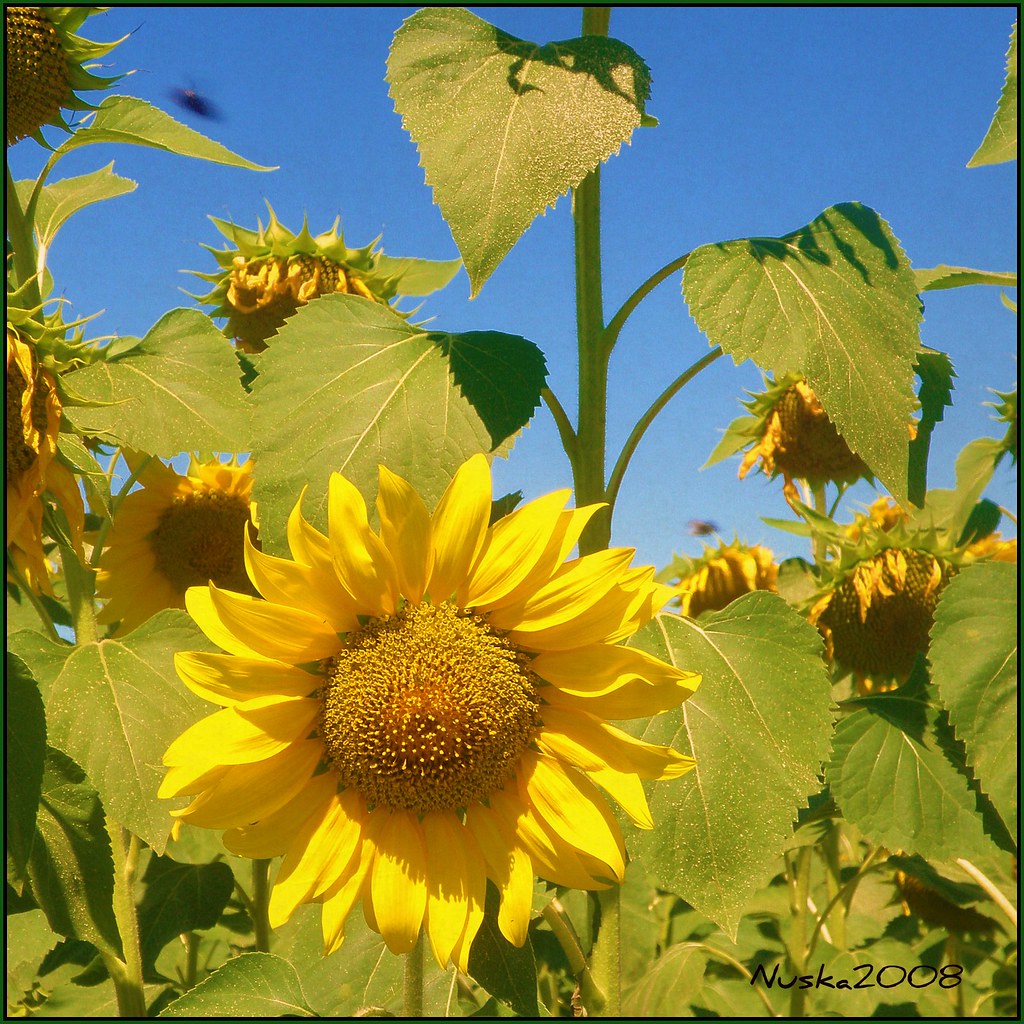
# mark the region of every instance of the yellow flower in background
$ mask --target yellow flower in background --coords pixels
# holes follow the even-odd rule
[[[210,219],[235,247],[220,251],[204,245],[215,257],[221,269],[215,273],[192,273],[216,286],[209,294],[195,298],[216,308],[209,314],[215,318],[226,318],[225,332],[243,352],[256,353],[266,350],[269,340],[300,307],[320,296],[335,293],[356,295],[376,303],[387,304],[398,295],[424,295],[448,282],[461,265],[460,261],[439,262],[407,258],[391,258],[375,247],[380,238],[361,248],[347,248],[337,219],[330,231],[312,237],[306,226],[296,235],[279,222],[268,202],[269,224],[252,231],[214,217]]]
[[[321,903],[325,952],[337,950],[355,902],[394,953],[408,952],[424,928],[438,963],[467,968],[470,946],[482,922],[487,879],[500,892],[499,928],[510,942],[522,946],[530,919],[534,876],[578,889],[606,889],[624,878],[624,840],[602,789],[620,804],[635,826],[653,827],[640,779],[672,779],[692,769],[693,760],[669,748],[640,742],[607,722],[656,715],[690,696],[700,678],[619,644],[653,616],[672,593],[654,582],[652,568],[630,568],[631,549],[613,549],[565,561],[597,506],[567,511],[568,489],[537,499],[490,525],[492,479],[483,455],[462,465],[432,515],[409,483],[381,466],[378,498],[379,532],[369,528],[366,505],[356,488],[338,473],[329,482],[327,536],[305,522],[298,502],[287,524],[291,561],[245,547],[248,572],[262,600],[213,587],[190,589],[186,606],[203,631],[227,654],[183,653],[176,657],[177,672],[193,691],[223,708],[189,728],[167,751],[161,796],[195,796],[177,815],[194,825],[225,830],[224,845],[239,855],[262,858],[284,855],[270,901],[271,924],[280,926],[301,903]]]
[[[6,407],[5,450],[7,550],[21,579],[35,592],[52,593],[47,559],[43,546],[44,491],[54,496],[67,518],[72,544],[81,555],[84,524],[84,505],[74,474],[58,460],[57,447],[62,408],[54,376],[39,364],[32,344],[22,340],[16,330],[8,326],[6,332]]]
[[[904,680],[909,676],[918,653],[926,651],[935,608],[941,591],[956,571],[955,565],[928,551],[899,547],[888,547],[859,562],[816,602],[809,619],[823,629],[829,642],[831,655],[839,664],[863,677],[880,677]]]
[[[192,459],[186,475],[180,475],[157,459],[133,454],[127,458],[143,488],[129,493],[118,505],[99,565],[96,595],[107,603],[98,616],[99,623],[120,623],[115,635],[129,633],[161,609],[184,608],[187,588],[213,581],[222,587],[253,594],[244,566],[243,533],[251,521],[252,461],[240,465],[214,460],[201,464]]]
[[[681,602],[681,614],[694,618],[704,612],[724,609],[734,600],[746,593],[757,590],[775,591],[778,567],[770,550],[760,545],[748,546],[735,540],[730,545],[722,541],[714,548],[706,546],[703,555],[696,559],[678,560],[668,569]]]
[[[107,54],[118,43],[100,44],[86,40],[74,34],[88,17],[103,9],[92,7],[45,7],[5,6],[5,141],[8,146],[25,137],[35,135],[47,123],[68,129],[61,114],[62,109],[89,110],[94,108],[76,95],[76,91],[108,89],[117,79],[101,79],[91,74],[82,63]]]

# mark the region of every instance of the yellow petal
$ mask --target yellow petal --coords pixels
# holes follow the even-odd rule
[[[230,766],[213,786],[206,788],[186,809],[170,812],[193,825],[215,829],[225,829],[247,825],[266,817],[290,801],[308,784],[322,755],[322,745],[319,740],[297,741],[276,755],[256,763]]]
[[[355,603],[339,583],[333,571],[326,573],[290,560],[274,557],[257,550],[253,545],[247,530],[244,542],[244,556],[248,575],[262,596],[269,602],[307,611],[328,623],[335,633],[346,633],[358,627]]]
[[[621,834],[604,798],[596,788],[578,773],[565,770],[557,761],[526,751],[521,760],[522,773],[519,782],[520,793],[557,834],[578,850],[587,853],[609,867],[613,879],[621,883],[624,877],[625,851]]]
[[[448,599],[468,580],[485,543],[490,515],[492,498],[490,469],[484,456],[479,454],[470,458],[456,473],[434,511],[431,523],[435,560],[428,587],[432,601],[436,604]]]
[[[505,607],[490,613],[490,622],[498,628],[533,633],[577,619],[580,615],[603,601],[618,583],[634,554],[633,549],[607,549],[566,563],[545,586],[520,604]]]
[[[490,795],[489,801],[496,818],[508,822],[521,846],[527,853],[537,874],[556,884],[578,889],[589,890],[609,888],[607,884],[597,881],[587,869],[577,851],[552,829],[540,816],[536,815],[519,796],[500,791]]]
[[[210,583],[208,590],[210,606],[226,630],[249,648],[268,658],[294,664],[320,660],[337,653],[341,645],[336,631],[319,616],[306,611],[223,590]]]
[[[225,765],[253,763],[274,755],[311,730],[319,709],[319,701],[272,696],[259,698],[220,711],[197,722],[177,738],[164,753],[164,764],[169,766],[194,765]]]
[[[223,835],[223,841],[226,848],[237,855],[257,859],[265,859],[284,854],[288,849],[295,835],[309,817],[322,809],[333,797],[337,788],[337,777],[330,771],[312,778],[296,797],[276,811],[252,825],[226,831]]]
[[[584,528],[596,512],[606,506],[602,503],[563,511],[559,515],[547,546],[536,565],[521,583],[505,596],[480,606],[482,611],[511,606],[526,600],[547,584],[561,567],[575,546]]]
[[[653,822],[640,779],[636,774],[622,772],[611,768],[597,755],[584,745],[560,732],[545,727],[540,730],[535,741],[541,752],[583,771],[594,781],[609,793],[624,809],[634,824],[643,829],[653,828]]]
[[[353,598],[360,613],[374,616],[389,615],[395,613],[398,594],[394,563],[380,540],[369,527],[365,503],[358,489],[340,474],[332,473],[329,485],[329,535],[334,566],[341,584]]]
[[[185,606],[190,615],[209,639],[219,647],[230,654],[251,659],[261,659],[263,655],[248,646],[232,633],[222,621],[212,602],[208,586],[195,586],[188,589],[185,595]]]
[[[474,607],[491,605],[510,593],[530,575],[552,542],[552,536],[571,491],[564,489],[539,498],[503,517],[489,531],[485,549],[465,592],[465,605]]]
[[[518,842],[511,824],[488,808],[478,804],[467,809],[467,827],[473,834],[484,857],[489,877],[494,881],[501,899],[498,917],[499,930],[514,946],[521,947],[526,940],[532,909],[534,871],[531,859]]]
[[[324,956],[328,956],[340,947],[344,939],[344,930],[347,919],[363,887],[364,882],[372,865],[375,849],[370,842],[362,842],[358,852],[340,872],[334,887],[323,901],[321,924],[324,941]]]
[[[268,914],[271,926],[275,928],[284,923],[301,903],[310,901],[333,886],[340,874],[358,854],[365,811],[362,798],[350,788],[326,802],[321,813],[312,815],[297,832],[289,846],[272,891]]]
[[[303,487],[301,494],[290,514],[287,525],[287,538],[292,557],[298,562],[313,568],[334,570],[330,552],[330,543],[327,537],[308,523],[302,515],[301,506],[307,487]]]
[[[381,539],[395,561],[400,591],[412,604],[421,602],[431,569],[433,557],[430,517],[419,495],[407,481],[380,466],[377,505],[381,523]]]
[[[464,932],[471,900],[482,905],[486,881],[482,859],[471,832],[456,819],[453,813],[434,812],[424,816],[422,824],[428,857],[428,877],[426,915],[427,935],[436,960],[443,970],[447,965],[453,949]]]
[[[468,974],[469,968],[468,962],[473,942],[484,920],[484,910],[483,897],[478,901],[470,901],[465,927],[451,954],[451,958],[457,969],[464,974]]]
[[[210,767],[208,761],[201,764],[192,764],[180,766],[171,766],[161,782],[157,795],[161,799],[197,794],[213,785],[229,771],[227,766],[217,765]]]
[[[373,911],[378,928],[389,950],[396,954],[407,953],[415,946],[423,920],[427,897],[426,874],[426,854],[422,829],[415,814],[403,809],[389,812],[382,826],[372,871],[371,888]]]
[[[693,769],[697,763],[690,757],[681,754],[670,747],[646,743],[589,714],[569,712],[555,707],[548,707],[543,710],[544,730],[561,734],[588,750],[602,763],[618,771],[635,774],[644,779],[666,779],[677,778]]]
[[[179,652],[174,655],[174,664],[179,676],[192,691],[205,700],[224,706],[230,706],[259,697],[272,695],[300,697],[308,696],[323,684],[323,679],[290,665],[258,658],[248,658],[209,652]]]
[[[553,685],[555,698],[564,693],[575,696],[572,706],[583,707],[600,717],[611,719],[625,719],[652,715],[675,706],[695,691],[701,678],[699,674],[682,670],[640,650],[603,644],[595,644],[584,648],[543,652],[531,661],[531,670]],[[550,691],[544,691],[545,700],[551,696]],[[591,706],[589,701],[605,697]]]

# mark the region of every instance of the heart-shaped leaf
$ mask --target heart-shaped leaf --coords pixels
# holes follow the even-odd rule
[[[642,735],[646,741],[671,745],[696,757],[697,769],[677,781],[655,784],[650,802],[656,828],[633,833],[629,846],[662,887],[671,889],[733,936],[748,899],[777,869],[778,857],[799,810],[818,788],[821,765],[828,753],[832,716],[829,681],[821,657],[821,635],[778,596],[758,591],[735,600],[727,609],[694,620],[664,614],[634,638],[633,645],[673,664],[703,674],[701,686],[678,710],[653,717]]]
[[[747,358],[779,377],[788,372],[803,373],[847,443],[901,501],[907,498],[908,425],[914,408],[913,371],[920,345],[918,330],[923,313],[914,274],[889,226],[872,210],[857,202],[830,207],[806,226],[781,238],[753,238],[701,246],[688,257],[682,287],[693,318],[711,341],[733,356],[737,363]]]
[[[650,82],[649,69],[627,44],[602,36],[587,36],[542,46],[513,37],[462,8],[436,7],[418,11],[396,31],[388,62],[388,79],[397,111],[418,147],[427,182],[463,256],[474,296],[535,217],[615,152],[642,120]]]

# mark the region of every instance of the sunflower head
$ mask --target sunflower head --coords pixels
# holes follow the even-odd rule
[[[256,597],[209,586],[189,589],[186,608],[223,653],[181,652],[175,666],[188,687],[223,709],[196,723],[167,749],[161,796],[194,796],[188,807],[172,813],[194,825],[225,830],[224,845],[239,855],[262,858],[284,855],[270,901],[271,924],[281,923],[303,902],[321,903],[325,952],[340,946],[348,914],[360,900],[365,918],[395,953],[409,952],[423,929],[439,964],[465,966],[481,923],[488,881],[501,895],[497,927],[516,946],[526,940],[535,875],[572,888],[603,889],[623,879],[625,843],[603,789],[639,828],[654,826],[640,780],[679,777],[694,765],[683,753],[634,739],[607,720],[646,717],[672,708],[694,691],[699,678],[622,644],[672,596],[648,568],[630,568],[632,550],[612,549],[565,561],[596,508],[564,509],[569,491],[544,496],[492,522],[491,472],[483,455],[461,466],[432,514],[409,483],[381,466],[375,531],[359,490],[337,473],[329,480],[327,536],[310,526],[297,503],[287,526],[292,559],[268,556],[246,541],[246,566]]]
[[[914,874],[898,869],[894,878],[906,916],[914,915],[930,925],[943,927],[953,934],[975,933],[986,934],[996,929],[996,922],[969,906],[961,906],[953,902]]]
[[[55,376],[42,365],[33,342],[8,323],[6,330],[6,403],[5,452],[7,549],[21,581],[35,592],[52,592],[43,541],[44,504],[47,493],[54,498],[66,518],[73,546],[80,552],[84,525],[84,507],[76,479],[58,454],[58,435],[61,427],[62,405]]]
[[[420,283],[403,288],[403,278],[421,277],[429,267],[433,280],[427,291],[446,283],[461,264],[457,261],[446,263],[409,259],[392,259],[376,248],[379,238],[361,248],[347,248],[337,220],[330,231],[312,237],[305,223],[297,236],[280,223],[268,203],[269,223],[252,231],[215,218],[210,219],[234,246],[220,250],[205,246],[216,258],[221,270],[212,274],[193,272],[198,277],[214,284],[213,290],[198,300],[214,307],[210,316],[226,318],[225,332],[244,352],[255,353],[265,350],[269,340],[299,307],[322,295],[334,293],[352,294],[386,305],[399,294],[425,294]]]
[[[241,593],[254,593],[244,569],[243,532],[254,527],[250,499],[252,487],[252,463],[222,462],[216,458],[202,464],[193,458],[185,474],[179,474],[159,460],[129,452],[128,462],[142,488],[128,494],[118,506],[102,557],[97,578],[97,596],[107,602],[99,616],[100,623],[119,623],[117,635],[129,632],[163,608],[184,608],[187,588],[212,582]]]
[[[672,564],[659,574],[659,578],[673,584],[681,602],[680,613],[694,618],[704,612],[723,609],[734,600],[746,593],[757,590],[775,591],[778,569],[773,553],[761,545],[748,546],[735,539],[730,545],[721,540],[717,547],[706,546],[702,556],[692,559],[675,557]]]
[[[62,109],[88,110],[95,109],[76,94],[80,91],[107,89],[121,77],[106,79],[92,75],[84,63],[105,55],[119,43],[99,44],[75,35],[85,19],[103,9],[91,7],[11,7],[4,8],[5,26],[6,146],[29,136],[37,136],[43,126],[49,124],[69,130],[61,113]]]

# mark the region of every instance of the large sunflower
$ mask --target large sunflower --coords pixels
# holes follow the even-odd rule
[[[247,568],[262,600],[210,587],[189,590],[186,606],[204,631],[227,654],[179,653],[178,674],[194,692],[224,708],[191,727],[168,748],[161,796],[196,796],[178,816],[195,825],[223,829],[227,848],[254,859],[284,855],[270,901],[271,924],[277,927],[303,902],[321,903],[325,953],[339,948],[350,911],[360,899],[366,919],[395,953],[410,951],[424,927],[438,964],[465,967],[481,921],[488,878],[500,892],[499,928],[517,946],[526,940],[535,874],[561,885],[590,890],[610,887],[624,878],[624,841],[600,785],[639,828],[653,825],[640,779],[674,778],[692,769],[694,761],[670,748],[640,742],[605,721],[649,716],[675,706],[692,693],[700,678],[621,644],[671,596],[647,568],[629,568],[633,551],[615,548],[564,562],[597,506],[566,511],[567,490],[541,497],[490,525],[491,481],[486,459],[476,455],[459,469],[432,516],[408,482],[380,467],[379,533],[369,527],[364,501],[352,483],[333,473],[329,488],[329,537],[307,524],[297,503],[287,526],[293,560],[268,556],[246,544]]]
[[[130,454],[128,460],[143,488],[128,494],[118,506],[101,560],[97,580],[97,596],[107,602],[97,618],[102,623],[120,623],[116,634],[129,633],[162,608],[184,608],[187,588],[213,581],[223,587],[252,594],[243,559],[243,531],[251,520],[252,463],[198,462],[192,459],[187,473],[182,476],[156,458]]]
[[[22,340],[16,329],[8,325],[6,332],[6,416],[5,424],[6,528],[7,550],[23,582],[36,591],[52,592],[43,541],[44,491],[56,498],[67,519],[73,546],[81,553],[84,522],[84,506],[75,476],[58,458],[57,443],[61,422],[62,408],[54,376],[40,365],[32,344]]]

